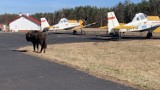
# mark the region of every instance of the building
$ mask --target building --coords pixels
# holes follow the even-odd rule
[[[0,31],[2,31],[6,32],[7,30],[7,26],[3,24],[0,24]]]
[[[0,31],[4,30],[3,29],[3,24],[0,24]]]
[[[35,19],[30,16],[29,16],[28,12],[26,15],[22,14],[20,14],[18,18],[13,21],[9,23],[9,27],[10,31],[15,32],[26,32],[30,30],[41,30],[41,25],[40,27],[41,23],[41,22]]]

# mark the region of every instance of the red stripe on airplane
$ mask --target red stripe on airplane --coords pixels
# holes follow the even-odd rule
[[[116,19],[115,18],[115,17],[109,17],[108,20]]]
[[[41,22],[46,22],[46,20],[41,20]]]
[[[144,22],[144,24],[148,23],[146,22],[148,21]]]

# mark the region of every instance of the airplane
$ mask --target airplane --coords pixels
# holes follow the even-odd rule
[[[138,13],[136,14],[131,22],[127,24],[121,25],[120,24],[117,19],[114,12],[108,12],[108,34],[114,36],[121,38],[119,37],[121,37],[123,33],[128,32],[140,32],[147,31],[147,36],[145,37],[150,38],[154,35],[153,34],[152,35],[153,31],[160,27],[160,22],[159,18],[158,20],[148,20],[146,15],[142,13]]]
[[[81,30],[81,34],[84,34],[86,32],[82,31],[82,28],[88,27],[92,25],[96,24],[96,22],[94,23],[89,24],[85,25],[84,25],[86,22],[87,18],[86,18],[83,20],[78,20],[80,21],[74,20],[69,20],[65,18],[60,19],[59,23],[52,26],[50,26],[46,19],[47,18],[41,18],[41,29],[44,30],[50,31],[53,30],[73,30],[73,34],[77,34],[77,30],[81,29],[79,30]]]

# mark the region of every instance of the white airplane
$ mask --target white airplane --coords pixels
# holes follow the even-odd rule
[[[46,19],[47,18],[41,18],[41,26],[42,30],[43,30],[47,29],[48,31],[53,30],[73,30],[73,34],[77,34],[77,30],[80,29],[82,34],[83,33],[85,32],[81,30],[83,29],[82,28],[91,26],[92,25],[97,23],[87,24],[89,25],[83,25],[85,21],[86,20],[78,20],[80,21],[74,20],[67,20],[66,18],[62,18],[59,22],[59,23],[52,26],[50,26]]]
[[[149,38],[153,37],[152,36],[152,32],[157,28],[160,26],[160,20],[148,20],[146,15],[142,13],[140,13],[136,14],[132,21],[133,22],[127,23],[129,24],[120,25],[116,17],[114,12],[108,12],[108,34],[116,36],[121,37],[121,34],[125,32],[141,32],[146,31],[148,32],[146,37]]]

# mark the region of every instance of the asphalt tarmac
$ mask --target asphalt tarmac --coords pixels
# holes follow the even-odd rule
[[[103,80],[92,76],[87,74],[87,73],[79,71],[69,67],[55,63],[31,56],[24,54],[20,51],[17,51],[16,49],[27,45],[31,45],[31,43],[26,41],[25,38],[25,34],[23,33],[0,33],[0,90],[138,90],[131,87],[120,84],[110,81]],[[56,43],[61,44],[65,43],[82,42],[106,42],[106,40],[101,39],[95,39],[94,40],[95,36],[87,37],[83,35],[74,35],[63,33],[58,33],[54,34],[52,33],[48,33],[48,41],[47,39],[48,44],[54,44]]]

